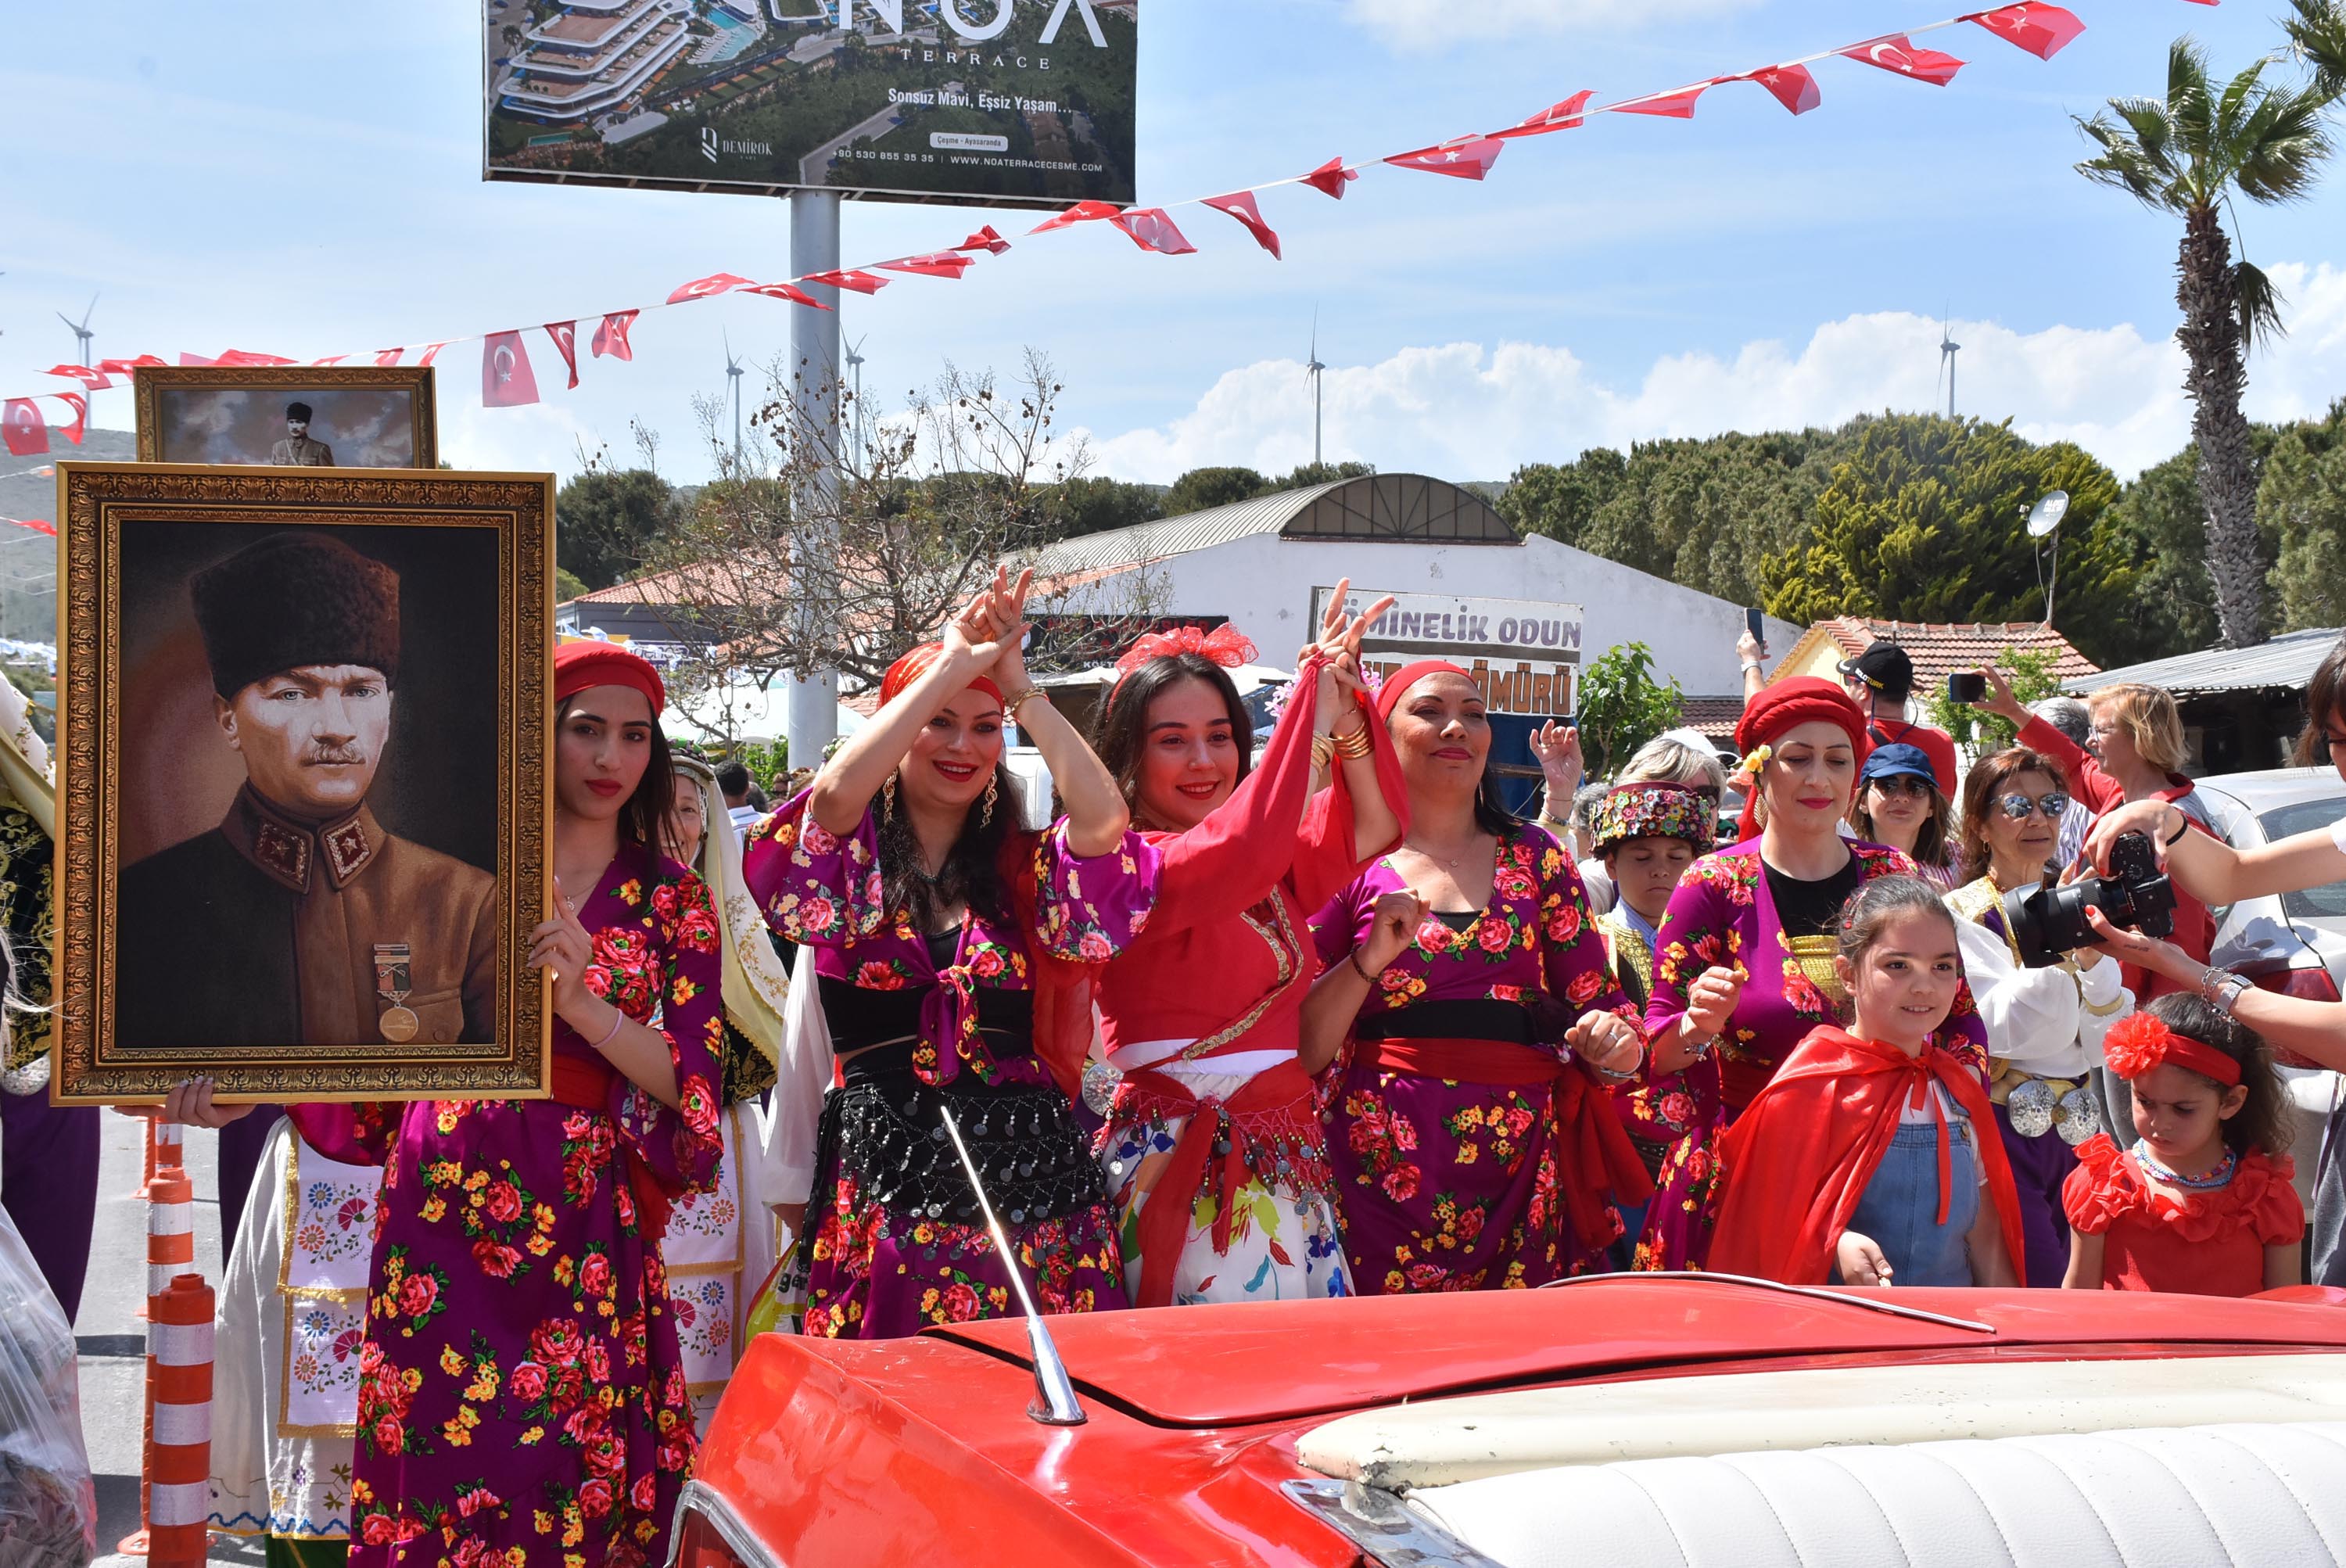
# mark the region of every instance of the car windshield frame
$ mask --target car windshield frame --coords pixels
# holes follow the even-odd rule
[[[2346,793],[2294,801],[2257,812],[2255,818],[2269,844],[2295,835],[2331,828],[2341,817],[2346,817]],[[2310,920],[2346,928],[2346,879],[2283,893],[2280,898],[2284,914],[2290,920]]]

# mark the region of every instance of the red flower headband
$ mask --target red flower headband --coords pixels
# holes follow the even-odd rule
[[[2129,1082],[2161,1064],[2172,1064],[2202,1075],[2228,1088],[2240,1084],[2243,1074],[2239,1061],[2206,1044],[2174,1032],[2164,1021],[2151,1013],[2137,1012],[2110,1028],[2105,1042],[2105,1056],[2110,1070]]]
[[[1194,626],[1182,626],[1166,633],[1145,633],[1116,664],[1119,677],[1125,676],[1155,658],[1188,653],[1198,654],[1225,668],[1235,668],[1252,663],[1259,656],[1259,649],[1233,624],[1226,623],[1208,633]]]

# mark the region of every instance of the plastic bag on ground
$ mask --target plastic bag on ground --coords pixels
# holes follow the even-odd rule
[[[81,1568],[96,1556],[97,1510],[94,1482],[79,1419],[76,1340],[61,1309],[5,1211],[0,1209],[0,1563],[10,1568]]]

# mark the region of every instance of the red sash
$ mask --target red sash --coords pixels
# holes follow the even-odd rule
[[[1611,1096],[1569,1063],[1516,1044],[1476,1039],[1443,1038],[1360,1042],[1356,1064],[1451,1082],[1504,1087],[1552,1084],[1550,1121],[1560,1192],[1578,1240],[1593,1247],[1610,1240],[1614,1227],[1607,1215],[1608,1198],[1632,1204],[1647,1201],[1655,1193],[1651,1179],[1612,1105]]]
[[[620,1075],[606,1063],[558,1052],[553,1057],[552,1101],[566,1106],[608,1115],[611,1092]],[[648,1244],[657,1247],[662,1239],[674,1202],[651,1168],[629,1145],[620,1139],[619,1147],[626,1159],[627,1176],[639,1234]]]

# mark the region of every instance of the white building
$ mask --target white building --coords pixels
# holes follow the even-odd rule
[[[1087,598],[1112,604],[1118,581],[1134,573],[1135,598],[1152,616],[1225,616],[1256,644],[1264,661],[1285,666],[1311,635],[1312,592],[1349,576],[1356,594],[1412,593],[1580,606],[1582,668],[1621,643],[1643,642],[1652,652],[1657,671],[1691,697],[1740,697],[1741,674],[1737,645],[1746,609],[1545,537],[1519,537],[1482,495],[1445,482],[1414,474],[1376,474],[1069,540],[1050,548],[1036,562],[1037,577],[1081,584]],[[1772,618],[1767,624],[1770,647],[1780,654],[1797,640],[1802,628]]]

